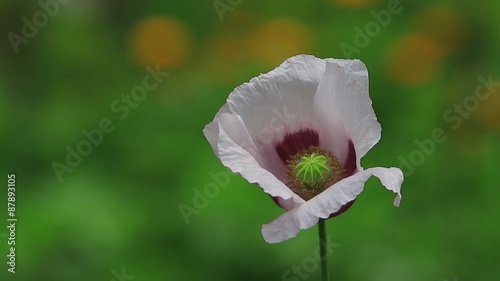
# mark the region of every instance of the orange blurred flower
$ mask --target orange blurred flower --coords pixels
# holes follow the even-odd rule
[[[288,57],[295,55],[309,52],[311,47],[311,32],[308,27],[297,21],[290,19],[275,19],[264,24],[251,35],[247,44],[250,53],[260,61],[270,66],[278,64]]]
[[[333,0],[334,3],[340,6],[348,7],[353,8],[364,8],[374,6],[380,0]]]
[[[426,36],[413,34],[402,38],[389,50],[388,67],[388,72],[391,77],[398,82],[405,85],[417,85],[425,83],[435,77],[441,65],[443,56],[443,48],[435,41],[433,39]]]
[[[433,39],[442,48],[445,53],[449,54],[455,51],[460,50],[469,37],[470,31],[462,15],[456,11],[441,7],[433,7],[424,10],[417,15],[415,21],[415,26],[416,32],[424,34]]]
[[[191,48],[189,32],[187,26],[182,22],[173,18],[162,16],[156,16],[144,19],[135,25],[131,33],[131,38],[130,43],[134,59],[140,64],[154,66],[159,65],[163,68],[174,68],[179,66],[184,63],[188,56]]]

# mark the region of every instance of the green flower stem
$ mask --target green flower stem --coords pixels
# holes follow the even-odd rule
[[[319,233],[320,255],[322,274],[322,280],[325,281],[329,281],[329,275],[327,259],[327,242],[326,231],[325,220],[320,218],[319,221],[318,225]]]

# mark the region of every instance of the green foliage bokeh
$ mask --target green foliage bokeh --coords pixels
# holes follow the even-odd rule
[[[233,89],[261,73],[268,72],[289,56],[305,52],[319,57],[358,58],[364,61],[370,73],[370,98],[383,129],[381,141],[362,160],[363,167],[401,166],[407,175],[402,189],[403,199],[400,208],[392,207],[393,194],[382,189],[378,181],[372,179],[349,212],[327,222],[329,236],[338,246],[329,260],[333,280],[435,281],[456,280],[497,280],[500,257],[499,216],[500,177],[496,166],[500,157],[500,92],[492,90],[487,100],[480,100],[478,106],[462,115],[456,108],[475,95],[481,77],[500,81],[498,1],[398,1],[402,11],[391,15],[389,23],[367,39],[366,46],[356,45],[359,29],[363,31],[394,0],[280,1],[70,1],[61,5],[32,38],[14,48],[8,34],[22,35],[25,16],[31,23],[36,12],[43,11],[39,3],[22,0],[0,2],[0,34],[4,35],[0,48],[0,169],[3,174],[17,174],[17,274],[7,273],[7,182],[5,178],[0,196],[0,280],[112,280],[123,269],[136,280],[284,280],[282,275],[312,257],[317,246],[317,229],[306,230],[290,241],[274,245],[265,243],[259,230],[282,213],[267,195],[238,176],[230,175],[226,185],[186,222],[179,208],[180,204],[192,205],[197,192],[214,183],[213,174],[229,174],[216,158],[202,132]],[[73,149],[86,138],[82,131],[98,129],[104,118],[111,120],[114,131],[103,134],[103,141],[59,180],[53,168],[54,161],[65,164],[68,146]],[[133,107],[121,100],[143,81],[154,61],[169,75]],[[444,131],[446,141],[432,144],[436,147],[411,169],[402,164],[422,150],[418,144],[432,139],[435,128]],[[292,280],[320,280],[320,270],[312,270],[306,277]],[[128,114],[113,109],[113,104],[128,107]],[[357,49],[346,55],[345,44]]]

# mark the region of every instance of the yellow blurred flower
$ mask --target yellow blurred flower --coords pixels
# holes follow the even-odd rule
[[[416,32],[427,35],[435,41],[443,50],[447,55],[462,48],[470,35],[470,31],[463,16],[456,11],[442,7],[432,7],[422,11],[415,17],[415,26]]]
[[[249,51],[253,57],[267,65],[272,66],[280,63],[288,57],[295,55],[309,52],[311,48],[311,32],[309,28],[297,21],[290,19],[276,19],[266,23],[256,30],[250,37],[247,44]]]
[[[399,39],[389,51],[388,66],[388,73],[391,78],[404,85],[418,85],[423,84],[435,77],[441,65],[443,56],[443,49],[436,41],[424,35],[412,34]]]
[[[479,117],[484,124],[489,127],[495,129],[500,129],[500,94],[498,94],[500,87],[496,87],[495,91],[490,93],[490,95],[486,102],[482,103],[479,108]],[[482,89],[483,92],[489,91],[486,89]]]
[[[353,8],[364,8],[373,6],[379,2],[379,0],[333,0],[334,3],[340,6],[348,7]]]
[[[174,68],[179,66],[185,62],[190,52],[190,37],[188,27],[182,22],[174,18],[163,16],[155,16],[144,19],[135,25],[131,33],[131,37],[130,44],[134,59],[140,64],[154,66],[159,65],[163,68]]]

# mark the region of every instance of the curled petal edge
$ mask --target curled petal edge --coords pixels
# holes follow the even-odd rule
[[[233,172],[245,178],[248,182],[257,184],[265,192],[273,197],[278,197],[282,199],[284,205],[290,209],[305,202],[304,200],[294,193],[282,182],[271,173],[261,166],[261,157],[254,144],[240,116],[235,113],[221,113],[215,122],[218,122],[218,136],[216,142],[217,155],[223,164]]]
[[[382,184],[388,190],[398,194],[393,202],[395,206],[399,206],[402,197],[400,191],[403,180],[403,172],[398,168],[392,168],[374,167],[357,173],[336,183],[320,194],[308,201],[283,214],[275,220],[268,224],[262,226],[262,234],[265,241],[269,243],[280,243],[296,236],[299,231],[310,228],[316,224],[320,218],[324,219],[328,218],[330,214],[336,212],[344,205],[353,200],[363,191],[366,181],[372,176],[379,178]]]

